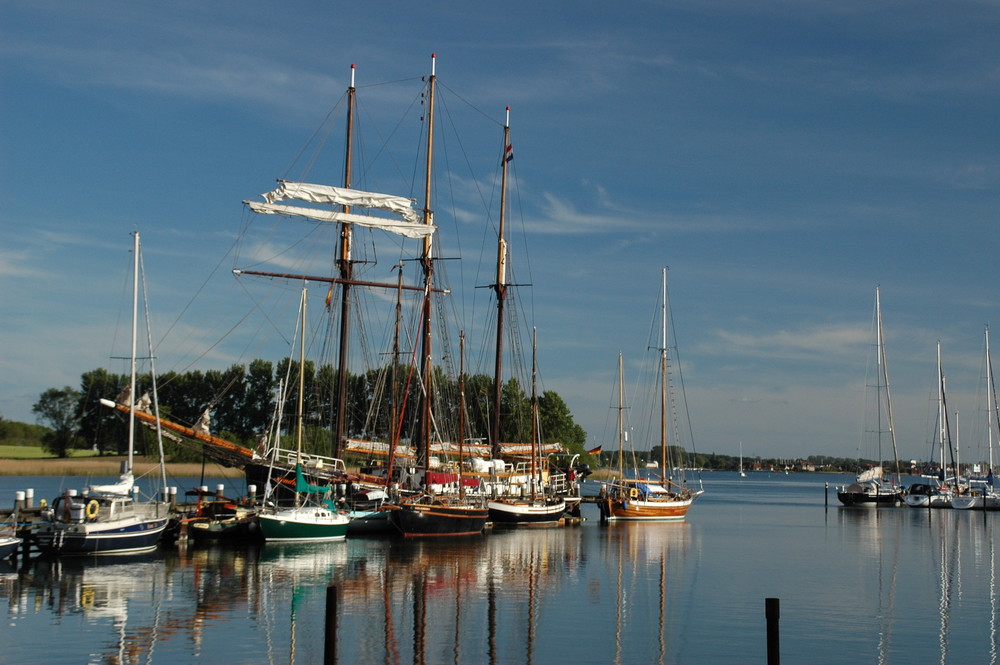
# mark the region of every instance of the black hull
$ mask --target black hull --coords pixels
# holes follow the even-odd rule
[[[187,535],[192,542],[209,544],[214,543],[248,543],[263,542],[263,536],[256,518],[252,517],[233,522],[194,522],[188,525]]]
[[[152,550],[157,547],[168,524],[168,519],[164,517],[119,528],[114,527],[89,533],[73,532],[63,528],[54,531],[38,533],[37,538],[38,547],[45,553],[73,555],[97,555],[138,553]]]
[[[863,492],[858,492],[838,491],[837,495],[840,502],[845,506],[865,506],[892,507],[901,503],[903,499],[902,494],[898,492],[889,494],[885,493],[881,493],[877,496]]]
[[[446,537],[479,535],[484,531],[488,516],[488,509],[469,506],[458,506],[418,504],[414,505],[403,505],[397,510],[389,511],[390,524],[405,538],[427,537]]]

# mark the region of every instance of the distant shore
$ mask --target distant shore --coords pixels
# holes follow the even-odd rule
[[[102,456],[96,457],[54,458],[42,459],[0,459],[0,476],[77,476],[90,477],[119,475],[124,456]],[[181,463],[167,462],[166,467],[169,475],[175,477],[196,477],[202,474],[203,466],[199,463]],[[209,464],[204,467],[206,475],[213,477],[243,477],[242,470],[223,467],[216,464]],[[135,476],[140,476],[155,472],[159,465],[154,461],[144,458],[135,458],[134,463]]]

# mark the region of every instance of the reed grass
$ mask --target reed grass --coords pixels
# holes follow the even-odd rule
[[[97,457],[74,458],[0,459],[0,476],[82,476],[86,477],[115,476],[119,474],[124,456],[111,456]],[[167,462],[167,474],[173,477],[196,477],[201,475],[203,466],[199,463],[175,463]],[[145,458],[136,458],[134,462],[134,474],[138,476],[157,473],[158,462]],[[205,474],[214,477],[243,477],[241,470],[210,464],[205,467]]]

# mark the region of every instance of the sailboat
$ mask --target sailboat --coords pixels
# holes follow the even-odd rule
[[[541,526],[558,524],[566,510],[566,498],[547,492],[542,485],[537,442],[539,436],[538,425],[537,364],[535,357],[538,347],[533,338],[532,414],[531,441],[532,445],[527,488],[522,495],[501,494],[488,500],[487,504],[490,518],[496,526],[517,526],[522,525]]]
[[[75,490],[69,490],[55,499],[45,513],[47,518],[35,531],[36,541],[41,551],[59,554],[92,554],[97,555],[145,552],[156,548],[167,525],[169,517],[167,504],[157,501],[139,501],[133,474],[133,460],[136,412],[148,409],[149,400],[145,396],[137,404],[133,397],[136,386],[136,356],[140,259],[140,239],[137,231],[133,236],[133,279],[131,355],[130,384],[116,401],[121,404],[127,404],[130,415],[128,431],[128,455],[117,483],[90,486],[86,493],[78,496]],[[112,402],[102,400],[106,405]]]
[[[744,470],[743,461],[743,450],[742,441],[740,442],[739,463],[738,470],[740,477],[746,477],[746,474]]]
[[[318,495],[329,494],[331,488],[314,485],[307,482],[303,475],[301,461],[297,461],[295,469],[295,505],[257,514],[257,519],[265,541],[306,541],[313,542],[343,540],[346,536],[349,519],[338,512],[335,505],[327,498]],[[307,289],[302,288],[300,306],[301,319],[299,369],[298,412],[296,431],[297,452],[301,457],[302,445],[305,345],[306,309]]]
[[[398,509],[389,512],[390,523],[404,537],[472,536],[482,533],[486,525],[488,510],[482,496],[462,492],[462,476],[457,477],[459,488],[458,493],[434,491],[436,477],[440,473],[432,470],[432,442],[434,430],[433,403],[432,325],[434,318],[431,298],[434,291],[434,262],[430,234],[423,237],[423,249],[420,260],[423,271],[424,291],[420,337],[420,376],[423,383],[419,408],[416,441],[421,469],[412,477],[422,491],[401,501]],[[432,164],[434,129],[434,106],[436,79],[435,59],[432,55],[431,73],[427,80],[427,133],[424,202],[424,223],[429,226],[434,218],[431,208]],[[443,474],[450,483],[454,481],[453,474]],[[464,436],[459,432],[460,446]]]
[[[991,360],[989,338],[989,326],[985,330],[985,387],[986,393],[988,465],[987,474],[984,478],[976,479],[970,479],[970,490],[966,493],[952,497],[952,508],[959,509],[1000,510],[1000,491],[996,490],[993,472],[994,460],[993,456],[994,438],[994,431],[1000,421],[1000,413],[997,409],[996,395]]]
[[[542,484],[543,466],[547,466],[547,459],[539,455],[537,404],[537,346],[533,338],[532,383],[532,411],[531,438],[526,478],[519,473],[516,477],[527,481],[527,489],[523,483],[500,483],[495,486],[495,495],[488,502],[489,515],[494,524],[515,525],[525,524],[538,525],[558,523],[566,509],[566,500],[552,493],[547,495]],[[507,261],[507,244],[505,232],[507,178],[509,159],[503,158],[501,162],[500,206],[496,271],[496,282],[493,286],[497,300],[497,310],[493,407],[491,413],[490,434],[492,457],[501,458],[500,429],[501,413],[504,317],[504,307],[508,285],[506,277]],[[503,147],[510,146],[509,106],[504,127]]]
[[[10,524],[4,524],[0,525],[0,560],[6,559],[15,555],[23,540],[16,535],[17,511],[12,516]]]
[[[659,479],[640,477],[638,470],[634,470],[635,477],[627,479],[623,463],[625,434],[624,413],[624,373],[621,352],[618,361],[618,415],[619,461],[618,478],[603,485],[597,502],[603,521],[683,521],[695,499],[703,492],[673,481],[668,475],[667,452],[668,391],[667,302],[667,274],[664,268],[662,282],[662,337],[659,349],[660,429],[661,475]]]
[[[938,475],[922,474],[925,482],[911,484],[904,500],[907,505],[913,507],[950,508],[952,499],[955,493],[948,484],[947,463],[945,457],[945,447],[953,456],[947,408],[945,378],[941,361],[941,345],[939,340],[937,346],[937,371],[938,403],[937,432],[935,441],[940,459],[940,471]],[[957,484],[957,476],[950,479]],[[933,450],[931,457],[933,463]]]
[[[874,389],[875,430],[871,432],[876,437],[875,448],[879,464],[860,473],[854,483],[837,489],[838,500],[845,506],[898,506],[904,494],[898,471],[899,463],[892,412],[880,301],[880,290],[876,286],[875,299],[875,332],[874,355],[875,385],[866,387],[866,391],[870,388]],[[884,433],[888,433],[891,443],[896,472],[889,484],[883,480],[884,470],[881,464],[882,456],[882,438]]]

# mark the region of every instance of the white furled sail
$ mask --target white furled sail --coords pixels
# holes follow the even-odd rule
[[[860,483],[869,482],[881,479],[883,475],[883,467],[877,466],[865,471],[858,475],[857,480]]]
[[[337,222],[377,228],[409,238],[423,238],[432,234],[436,227],[431,224],[423,224],[411,201],[405,197],[309,183],[279,181],[279,187],[261,195],[265,202],[245,201],[252,211],[262,214],[283,214],[299,216],[322,222]],[[281,201],[297,201],[322,205],[355,206],[386,211],[400,217],[396,219],[348,213],[324,209],[282,204]]]
[[[112,494],[126,496],[130,494],[135,483],[132,472],[126,472],[121,475],[118,483],[101,485],[91,485],[89,490],[93,493]]]

